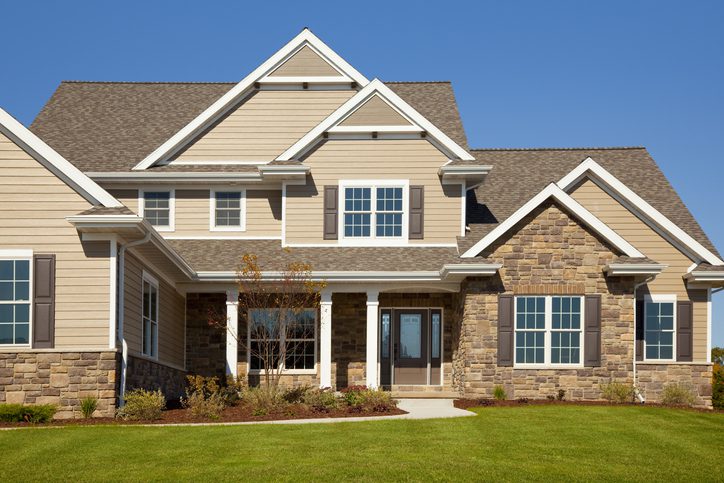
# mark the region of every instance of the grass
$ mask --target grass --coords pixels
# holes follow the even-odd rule
[[[724,442],[724,414],[657,408],[656,407],[554,406],[498,407],[476,409],[477,417],[442,420],[412,421],[398,420],[332,424],[205,427],[118,427],[100,426],[0,431],[0,464],[3,481],[56,480],[86,481],[91,480],[295,480],[473,480],[682,481],[722,481],[721,453]]]

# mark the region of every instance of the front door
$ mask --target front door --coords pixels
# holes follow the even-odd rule
[[[402,385],[409,384],[428,384],[428,310],[403,309],[394,311],[394,335],[393,344],[394,384]]]

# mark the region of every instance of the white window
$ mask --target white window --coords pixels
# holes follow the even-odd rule
[[[155,359],[158,355],[159,289],[158,281],[150,275],[144,272],[142,286],[142,354]]]
[[[387,244],[391,242],[400,242],[407,239],[407,204],[408,180],[380,180],[378,181],[344,181],[340,183],[340,204],[342,211],[340,218],[340,231],[342,235],[341,239],[350,243],[373,244]]]
[[[250,372],[258,373],[268,369],[277,369],[282,365],[281,370],[301,373],[315,371],[316,357],[316,338],[317,310],[312,308],[286,311],[286,319],[282,321],[279,309],[269,308],[267,309],[253,309],[249,311],[248,338],[248,357]]]
[[[0,263],[0,345],[29,345],[30,341],[31,293],[31,259],[1,258]]]
[[[211,191],[210,231],[241,231],[245,230],[245,191]]]
[[[645,360],[662,360],[671,361],[675,359],[675,332],[676,322],[675,315],[676,295],[652,295],[645,298],[644,311],[644,330]]]
[[[141,210],[141,215],[159,231],[174,231],[174,211],[175,203],[174,190],[149,190],[140,192],[139,203]]]
[[[583,308],[582,297],[576,296],[517,296],[515,300],[515,366],[581,366],[583,358],[582,336],[583,324]]]

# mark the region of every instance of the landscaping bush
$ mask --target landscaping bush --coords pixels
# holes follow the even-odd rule
[[[251,406],[256,415],[264,415],[274,411],[282,410],[287,404],[283,397],[283,392],[276,387],[263,385],[256,387],[250,388],[245,392],[244,397],[245,401]]]
[[[45,423],[51,421],[54,415],[57,410],[57,406],[51,404],[41,405],[4,404],[0,404],[0,421],[7,422],[18,422]]]
[[[83,418],[87,419],[92,418],[93,414],[97,408],[98,400],[95,396],[89,396],[81,399],[81,410]]]
[[[327,389],[313,389],[307,391],[303,396],[301,402],[309,407],[312,411],[319,412],[328,412],[331,410],[337,409],[339,403],[335,393]]]
[[[494,399],[501,401],[507,399],[507,395],[505,390],[503,386],[501,385],[496,385],[494,388],[493,395]]]
[[[715,409],[724,409],[724,367],[720,363],[714,364],[712,380],[712,404]]]
[[[191,376],[187,376],[186,397],[181,400],[183,406],[191,411],[193,416],[201,418],[214,419],[219,419],[223,410],[227,404],[227,399],[231,400],[236,390],[220,386],[216,377]]]
[[[622,404],[634,402],[635,392],[633,385],[616,382],[610,382],[610,383],[601,385],[601,394],[604,399],[612,403],[617,403]]]
[[[664,386],[661,397],[661,403],[668,406],[690,406],[694,404],[696,398],[692,391],[687,385],[672,383]]]
[[[558,401],[564,401],[565,399],[565,397],[566,391],[562,389],[559,389],[556,397]]]
[[[362,393],[367,390],[367,386],[363,385],[352,385],[354,386],[349,386],[341,390],[343,400],[348,406],[352,407],[356,407],[360,405],[362,397]]]
[[[344,402],[352,411],[361,412],[387,412],[397,407],[397,402],[391,396],[389,392],[374,389],[370,389],[365,386],[351,386],[342,390],[342,398]]]
[[[282,398],[286,403],[294,404],[303,402],[305,395],[313,389],[310,385],[304,385],[300,386],[286,389],[282,394]]]
[[[164,395],[160,390],[153,391],[149,391],[142,389],[136,389],[126,393],[124,399],[124,406],[117,411],[117,417],[126,420],[155,420],[161,418],[162,412],[165,408],[166,402]]]

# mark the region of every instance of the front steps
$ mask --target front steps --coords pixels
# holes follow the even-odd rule
[[[460,394],[449,387],[441,386],[411,385],[393,385],[384,389],[389,389],[393,398],[416,399],[455,399],[460,397]]]

